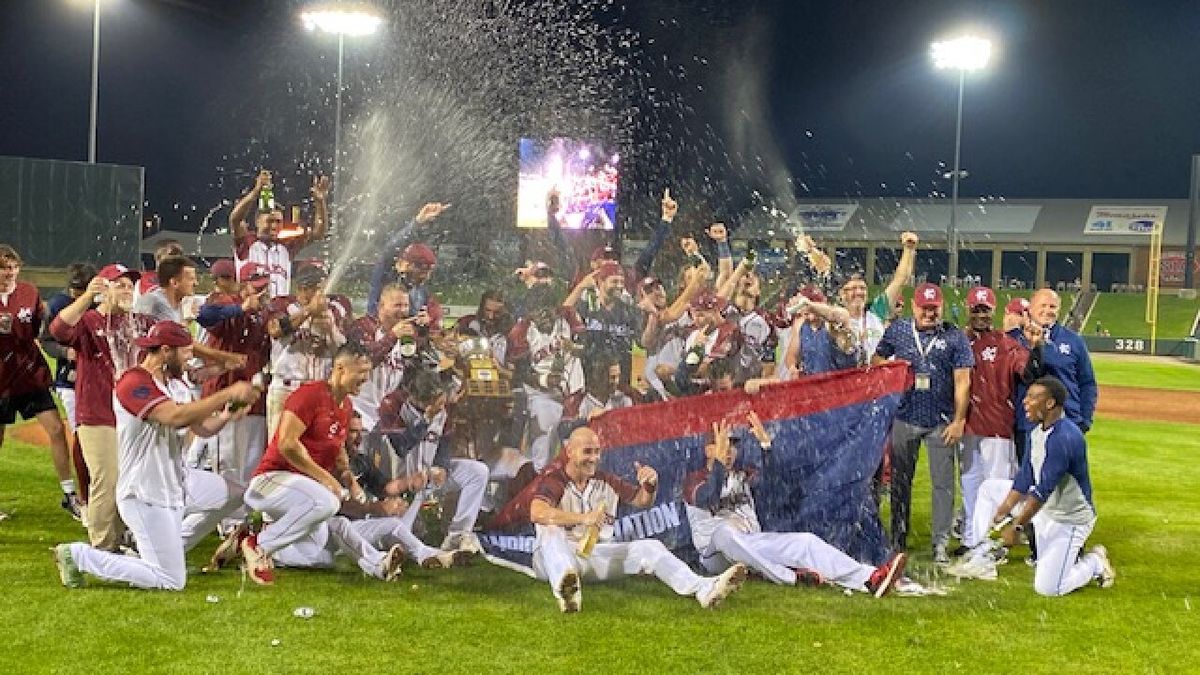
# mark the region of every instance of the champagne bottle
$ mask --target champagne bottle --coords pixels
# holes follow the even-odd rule
[[[258,207],[259,211],[267,211],[274,210],[276,205],[273,188],[273,184],[266,184],[261,190],[259,196],[259,203]]]
[[[601,528],[601,524],[588,525],[584,538],[581,541],[579,546],[578,555],[583,558],[589,558],[599,538]],[[607,500],[602,500],[599,506],[601,510],[607,510]]]

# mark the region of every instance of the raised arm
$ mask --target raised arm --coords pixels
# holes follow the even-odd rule
[[[671,225],[677,213],[678,205],[671,197],[669,187],[664,192],[661,208],[661,216],[660,221],[653,233],[648,245],[640,254],[634,265],[635,273],[639,279],[648,275],[652,266],[653,262],[664,243],[670,231]]]
[[[243,239],[249,231],[247,227],[247,221],[253,210],[263,188],[271,183],[271,173],[265,169],[259,171],[256,177],[254,186],[234,204],[229,217],[230,231],[234,239],[235,245]]]
[[[893,307],[900,300],[903,289],[909,282],[915,272],[915,261],[916,249],[920,239],[914,232],[904,232],[901,236],[901,241],[903,248],[900,260],[889,284],[885,287],[884,294],[888,301],[889,307]]]
[[[313,227],[309,235],[309,241],[318,241],[324,238],[328,232],[328,197],[330,186],[330,180],[328,176],[314,176],[312,185],[310,189],[310,194],[313,200],[314,212],[314,220]]]

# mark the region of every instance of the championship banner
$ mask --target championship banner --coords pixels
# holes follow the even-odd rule
[[[805,204],[800,206],[793,215],[795,219],[799,221],[800,227],[804,232],[838,232],[843,231],[859,207],[859,204]]]
[[[685,560],[696,560],[682,490],[686,474],[701,467],[714,422],[723,420],[744,427],[747,412],[755,411],[774,440],[768,455],[748,433],[738,444],[739,453],[762,468],[763,480],[754,494],[759,519],[764,531],[811,532],[860,561],[876,565],[886,560],[888,549],[870,486],[878,467],[896,408],[910,378],[907,363],[892,363],[866,369],[841,371],[768,386],[755,396],[737,390],[633,407],[607,413],[590,424],[605,449],[600,468],[634,482],[634,462],[655,467],[659,476],[658,500],[651,508],[635,511],[622,507],[614,527],[617,541],[656,537]],[[508,524],[504,531],[485,532],[480,539],[489,557],[522,567],[531,567],[535,530],[528,522],[528,507],[536,486],[536,480],[502,509],[497,520]]]
[[[1156,223],[1165,224],[1168,206],[1093,206],[1084,229],[1084,234],[1143,235],[1149,235],[1153,230]]]

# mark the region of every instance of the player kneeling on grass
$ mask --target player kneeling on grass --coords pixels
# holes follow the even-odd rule
[[[731,441],[729,423],[719,422],[713,424],[714,442],[705,446],[705,467],[689,474],[685,482],[684,494],[695,547],[700,553],[700,564],[712,572],[722,571],[734,563],[744,563],[773,583],[787,585],[818,585],[828,582],[853,590],[864,590],[881,599],[901,577],[907,560],[906,553],[896,553],[880,568],[860,563],[812,533],[796,532],[762,532],[756,513],[752,491],[761,469],[738,457],[738,449]],[[755,413],[749,412],[748,419],[752,431],[764,449],[770,448],[771,439]]]
[[[368,354],[359,343],[345,343],[334,353],[332,371],[328,379],[304,383],[287,397],[276,433],[264,454],[245,494],[246,506],[263,513],[270,522],[259,533],[242,536],[240,547],[251,579],[262,586],[274,583],[272,556],[286,547],[301,542],[323,548],[322,538],[330,539],[367,574],[388,581],[399,575],[404,550],[396,545],[386,553],[378,551],[356,531],[346,517],[336,516],[344,499],[363,501],[363,491],[348,470],[349,464],[344,445],[353,409],[350,399],[366,380],[372,367]],[[346,487],[334,476],[345,476]]]
[[[205,537],[223,517],[242,505],[240,496],[217,474],[184,468],[183,454],[187,429],[205,438],[217,433],[228,421],[248,410],[247,406],[262,394],[247,382],[236,383],[198,401],[192,401],[189,387],[182,380],[185,365],[192,357],[192,338],[179,324],[162,320],[135,343],[146,352],[141,364],[125,372],[115,386],[113,398],[117,424],[119,470],[117,484],[118,512],[136,539],[139,557],[121,556],[80,543],[60,544],[53,550],[63,585],[73,588],[83,585],[83,572],[105,580],[126,582],[137,588],[182,590],[186,582],[185,552]],[[229,403],[242,406],[237,414],[229,411]]]
[[[1063,414],[1068,394],[1066,388],[1058,379],[1046,375],[1030,385],[1023,402],[1026,417],[1035,424],[1030,433],[1029,451],[1025,454],[1015,481],[989,480],[981,486],[975,509],[974,533],[998,531],[1003,547],[1015,546],[1025,526],[1032,521],[1037,533],[1038,555],[1034,584],[1036,593],[1047,596],[1062,596],[1097,580],[1101,588],[1111,588],[1117,576],[1104,546],[1096,544],[1085,556],[1078,555],[1095,526],[1096,517],[1088,468],[1086,441],[1080,428]],[[961,577],[996,579],[996,560],[1005,552],[983,534],[977,534],[973,547],[949,572]]]
[[[737,563],[717,577],[700,577],[657,540],[648,539],[622,543],[612,542],[613,528],[618,502],[641,508],[649,507],[654,501],[658,477],[653,467],[637,465],[638,487],[597,468],[601,454],[599,439],[592,430],[582,426],[571,434],[566,445],[566,461],[540,476],[536,493],[530,506],[530,515],[537,532],[532,566],[539,579],[548,580],[562,612],[575,612],[581,609],[581,578],[600,581],[621,576],[652,573],[680,595],[694,595],[704,608],[713,607],[739,587],[746,577],[746,567]],[[589,538],[597,542],[588,551]]]
[[[376,549],[389,549],[398,545],[424,568],[434,569],[465,565],[473,555],[465,550],[445,551],[425,545],[412,532],[412,521],[417,512],[402,495],[414,487],[401,480],[389,480],[366,456],[359,453],[362,437],[362,419],[356,414],[351,417],[344,447],[350,461],[342,483],[349,484],[352,479],[362,486],[369,498],[364,501],[343,498],[339,515],[346,517],[357,534]],[[313,534],[274,553],[273,559],[276,564],[287,567],[316,568],[332,568],[339,545],[330,535],[330,527],[323,525]]]

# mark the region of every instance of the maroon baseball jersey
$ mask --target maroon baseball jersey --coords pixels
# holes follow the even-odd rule
[[[293,413],[306,427],[299,439],[306,449],[312,460],[331,474],[335,472],[337,458],[343,446],[353,408],[349,397],[345,397],[339,402],[334,400],[330,387],[326,381],[306,382],[288,396],[284,406],[284,411]],[[286,471],[301,473],[279,452],[279,431],[271,440],[254,475],[275,471]]]
[[[244,313],[205,329],[207,334],[206,344],[215,349],[244,355],[248,358],[244,369],[226,372],[215,378],[205,381],[202,388],[203,395],[208,396],[239,381],[250,381],[254,375],[262,371],[269,359],[271,342],[267,329],[268,317],[264,311]],[[206,299],[206,304],[225,305],[242,303],[241,298],[215,292]],[[251,407],[249,414],[266,416],[264,397],[260,396]]]
[[[966,420],[966,433],[983,437],[1011,438],[1015,421],[1014,396],[1017,381],[1026,366],[1029,356],[1028,351],[1015,340],[1003,332],[993,330],[977,336],[968,334],[976,363],[971,373],[971,401]]]
[[[71,326],[62,321],[61,314],[51,322],[51,335],[61,344],[75,349],[77,354],[76,407],[76,424],[83,426],[116,426],[113,404],[114,377],[137,365],[139,351],[133,340],[145,334],[154,323],[154,318],[145,315],[125,313],[106,315],[94,309],[87,311],[75,325]]]
[[[43,307],[37,288],[28,283],[18,282],[11,294],[0,294],[0,399],[42,390],[48,390],[52,379],[49,368],[41,352],[37,341],[43,319]]]
[[[588,480],[582,489],[567,475],[565,465],[560,465],[553,469],[549,469],[538,478],[534,499],[540,499],[561,510],[578,514],[587,513],[602,507],[613,521],[616,517],[618,503],[630,503],[640,491],[638,487],[610,473],[599,470]],[[579,540],[586,535],[587,527],[578,525],[566,528],[568,537]],[[599,538],[603,541],[612,540],[614,532],[611,522],[600,527]]]

